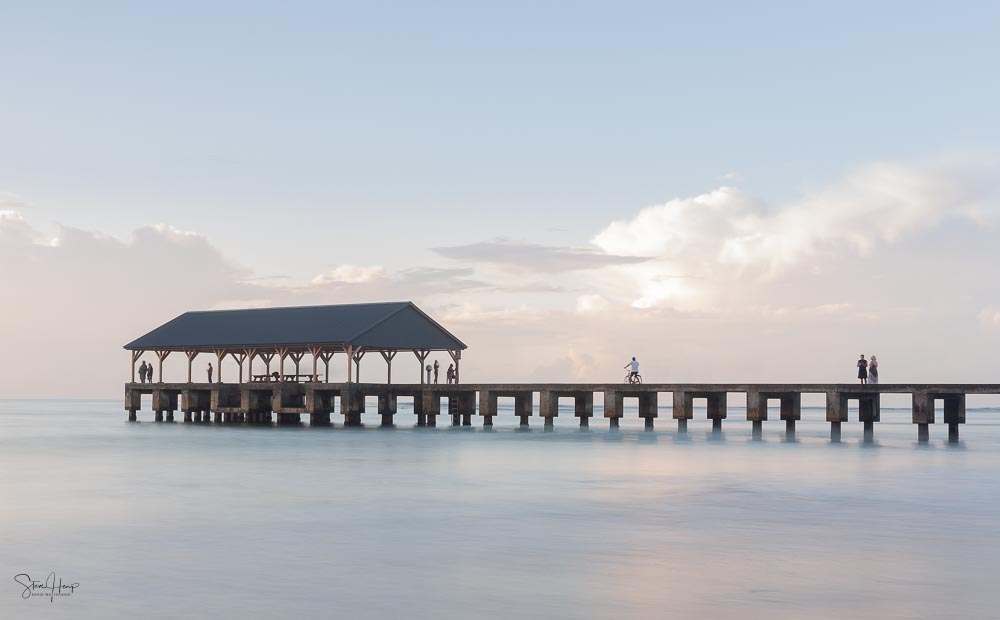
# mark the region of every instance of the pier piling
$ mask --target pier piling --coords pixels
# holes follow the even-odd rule
[[[779,401],[786,439],[793,440],[801,413],[802,393],[821,393],[826,395],[826,419],[830,424],[830,442],[840,442],[843,423],[848,421],[848,402],[857,401],[864,442],[873,443],[875,422],[880,421],[880,394],[912,394],[912,422],[917,425],[917,442],[927,443],[935,416],[935,401],[942,401],[948,442],[960,442],[960,425],[965,423],[966,394],[999,394],[1000,385],[986,384],[857,385],[853,384],[614,384],[409,384],[393,385],[350,383],[332,384],[315,379],[275,381],[259,380],[249,383],[181,383],[125,384],[125,407],[130,421],[138,421],[144,396],[150,395],[152,418],[158,422],[173,422],[178,411],[182,412],[184,423],[247,424],[268,425],[276,418],[278,426],[301,424],[301,414],[309,415],[309,426],[327,426],[338,402],[346,426],[360,426],[366,397],[377,397],[381,425],[392,426],[399,396],[412,399],[418,426],[436,426],[436,415],[449,415],[454,426],[470,426],[476,412],[483,417],[483,427],[490,428],[498,415],[497,398],[513,398],[513,415],[521,428],[529,426],[535,392],[539,393],[539,414],[546,430],[554,429],[560,398],[574,398],[574,414],[583,429],[589,426],[596,391],[604,394],[604,416],[612,430],[620,427],[627,399],[636,398],[644,429],[653,429],[658,412],[658,394],[671,392],[678,434],[685,434],[694,409],[694,400],[704,398],[713,434],[720,434],[727,415],[727,393],[745,393],[747,397],[747,418],[752,424],[752,438],[762,439],[764,421],[768,419],[768,402]],[[441,398],[448,399],[448,412],[441,411]]]
[[[672,396],[672,416],[677,422],[677,427],[678,433],[687,433],[687,421],[693,418],[693,398],[692,394],[682,390],[674,390]]]

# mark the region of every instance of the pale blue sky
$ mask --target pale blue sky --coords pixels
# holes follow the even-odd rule
[[[128,360],[117,347],[187,309],[413,299],[471,345],[462,367],[467,380],[608,380],[635,354],[650,380],[734,381],[851,380],[858,353],[878,354],[888,381],[995,381],[1000,369],[1000,294],[994,285],[1000,234],[1000,3],[940,2],[510,2],[403,3],[0,2],[0,289],[19,302],[0,314],[0,356],[12,395],[54,395],[43,371],[51,351],[89,362],[59,387],[62,396],[117,394]]]
[[[373,251],[370,235],[381,228],[382,264],[402,267],[427,247],[501,236],[558,243],[586,241],[613,216],[718,186],[723,173],[739,173],[741,187],[770,200],[789,200],[803,187],[839,178],[851,165],[995,147],[998,142],[1000,11],[996,3],[843,2],[693,3],[671,7],[659,2],[345,3],[90,3],[6,2],[1,5],[0,188],[37,208],[34,218],[127,236],[136,226],[161,222],[206,234],[228,254],[263,271],[305,276],[326,265],[309,247],[330,246],[330,264],[364,261]],[[255,254],[278,227],[287,246]],[[275,224],[275,217],[312,226]]]

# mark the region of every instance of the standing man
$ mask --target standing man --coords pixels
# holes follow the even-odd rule
[[[211,363],[208,363],[207,369],[207,373],[208,383],[212,383],[213,372],[213,368]]]
[[[141,383],[146,383],[146,378],[147,366],[144,360],[139,368],[139,374]]]
[[[433,366],[433,383],[438,385],[439,379],[439,362],[435,359]]]

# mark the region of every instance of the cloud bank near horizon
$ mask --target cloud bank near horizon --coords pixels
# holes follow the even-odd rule
[[[910,380],[940,380],[971,366],[985,374],[1000,371],[985,343],[1000,334],[992,266],[1000,257],[996,236],[1000,211],[993,168],[977,166],[882,164],[861,167],[837,184],[806,192],[797,200],[774,206],[730,186],[640,209],[626,219],[611,221],[593,235],[592,246],[562,247],[498,238],[460,246],[433,249],[443,262],[392,271],[382,265],[342,263],[320,273],[261,279],[250,266],[236,264],[202,235],[164,225],[140,227],[126,241],[91,231],[63,227],[54,237],[33,226],[17,198],[8,195],[0,214],[0,286],[9,296],[0,325],[0,342],[8,353],[0,359],[0,374],[10,380],[3,396],[114,396],[128,366],[120,345],[186,310],[412,299],[456,331],[471,347],[464,369],[469,380],[604,380],[619,367],[618,358],[636,355],[674,380],[824,379],[871,346]],[[56,367],[62,375],[56,395],[44,376]],[[933,328],[939,338],[931,345],[916,336]],[[924,364],[930,353],[936,366]]]

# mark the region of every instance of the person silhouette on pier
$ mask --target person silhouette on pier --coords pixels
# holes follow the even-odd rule
[[[139,374],[141,383],[145,383],[146,379],[147,365],[144,360],[139,368]]]
[[[439,363],[436,359],[433,365],[433,383],[438,385],[439,381]]]
[[[207,369],[207,373],[208,383],[212,383],[213,372],[213,368],[211,363],[208,363]]]
[[[455,372],[454,364],[450,364],[446,372],[446,380],[448,384],[457,383],[456,370]]]
[[[146,370],[146,383],[153,383],[153,364],[149,363]]]
[[[872,355],[869,362],[868,371],[869,375],[868,384],[879,384],[878,367],[878,363],[876,355]]]
[[[868,363],[865,359],[863,353],[858,360],[856,365],[858,369],[858,378],[861,384],[866,384],[868,379]]]
[[[624,368],[630,370],[629,375],[630,381],[633,381],[638,377],[639,373],[639,363],[634,356],[631,360]]]

